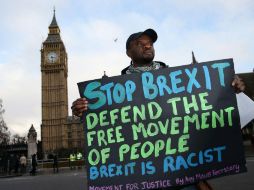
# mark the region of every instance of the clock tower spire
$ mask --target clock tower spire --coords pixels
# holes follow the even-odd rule
[[[49,26],[49,32],[47,37],[45,41],[43,42],[41,50],[41,68],[42,102],[42,118],[41,131],[43,151],[46,153],[51,152],[57,149],[64,148],[67,146],[64,142],[65,136],[65,129],[66,119],[68,116],[68,99],[67,88],[68,66],[68,59],[66,50],[63,42],[60,35],[60,29],[57,23],[54,8],[53,18]]]
[[[60,35],[60,29],[57,23],[55,14],[55,10],[54,8],[53,18],[51,22],[51,23],[48,28],[49,28],[49,33],[47,38],[45,42],[62,42]]]
[[[54,11],[53,18],[50,25],[49,26],[49,34],[60,34],[60,30],[57,23],[55,15],[55,8]]]

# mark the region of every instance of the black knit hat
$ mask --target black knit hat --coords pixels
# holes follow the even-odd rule
[[[148,29],[143,32],[140,32],[134,33],[130,35],[126,42],[126,49],[129,49],[130,43],[132,41],[138,39],[141,35],[145,35],[144,34],[148,36],[152,39],[153,43],[157,40],[158,37],[156,32],[152,29]]]

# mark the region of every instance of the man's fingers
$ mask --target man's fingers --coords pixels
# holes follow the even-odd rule
[[[74,111],[84,111],[88,109],[88,104],[79,104],[72,107],[73,112]]]
[[[75,105],[86,104],[89,102],[84,98],[81,98],[77,99],[77,100],[73,102],[72,107],[77,106]]]
[[[80,98],[76,100],[72,103],[72,107],[71,107],[73,115],[79,116],[80,117],[82,116],[82,112],[86,111],[88,108],[88,100],[87,102],[86,98]]]
[[[241,88],[240,88],[242,92],[245,90],[245,85],[242,85]]]
[[[236,75],[235,74],[234,79],[232,82],[232,86],[235,88],[235,92],[238,93],[243,92],[245,89],[245,85],[241,78],[240,78]]]
[[[235,74],[234,79],[232,82],[232,86],[235,87],[237,84],[240,78],[236,75]]]
[[[83,100],[79,99],[75,101],[74,101],[72,105],[72,109],[73,108],[80,106],[87,106],[88,105],[88,101],[85,99],[81,99]]]

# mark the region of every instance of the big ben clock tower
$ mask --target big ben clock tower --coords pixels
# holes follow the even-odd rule
[[[68,65],[67,55],[65,47],[60,35],[60,30],[57,23],[54,9],[54,13],[52,21],[49,27],[49,32],[46,40],[43,42],[41,50],[41,64],[42,106],[42,122],[41,126],[42,148],[45,153],[53,151],[62,148],[66,148],[67,146],[64,140],[66,138],[65,131],[65,127],[66,119],[68,116],[68,100],[67,87]]]

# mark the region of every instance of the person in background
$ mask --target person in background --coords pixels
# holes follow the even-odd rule
[[[78,152],[76,156],[77,160],[78,169],[81,169],[82,167],[82,157],[83,157],[81,152]]]
[[[31,175],[35,175],[36,173],[37,162],[36,158],[36,154],[33,154],[32,157],[32,170],[30,172]]]
[[[20,159],[18,155],[15,155],[15,172],[13,173],[18,174],[20,165]]]
[[[16,158],[14,157],[17,157],[13,154],[10,154],[9,161],[8,174],[11,175],[12,174],[12,170],[15,169],[15,165],[16,161],[15,162]]]
[[[24,154],[22,154],[20,158],[21,171],[21,175],[22,174],[26,173],[26,168],[27,162],[26,158]]]
[[[74,166],[76,158],[74,153],[71,153],[69,157],[70,164],[70,168],[71,170],[76,168],[74,167],[76,166]]]
[[[53,157],[53,171],[54,173],[58,173],[59,169],[58,171],[58,159],[57,154],[54,154]]]

